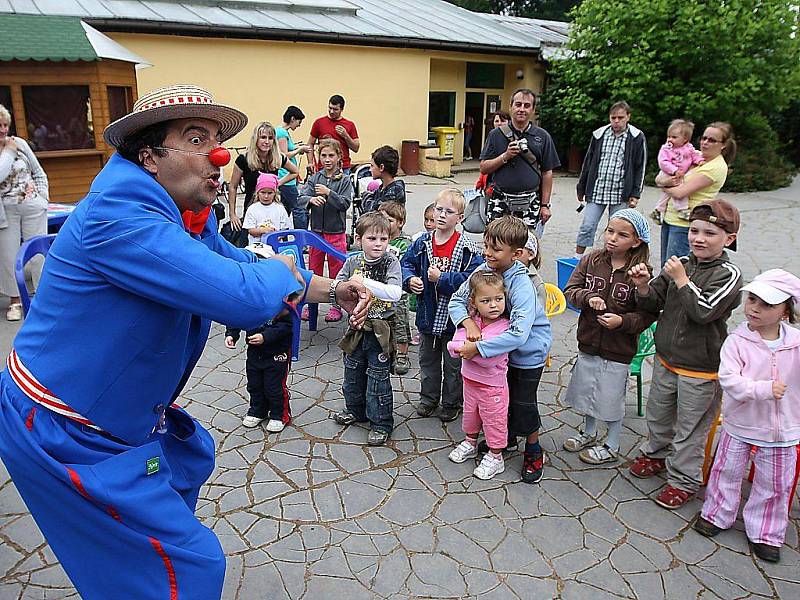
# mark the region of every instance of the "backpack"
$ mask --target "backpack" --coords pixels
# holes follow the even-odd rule
[[[478,234],[483,234],[488,223],[488,202],[487,197],[483,191],[474,189],[464,190],[464,196],[467,201],[464,213],[464,217],[461,224],[464,230],[469,233]]]

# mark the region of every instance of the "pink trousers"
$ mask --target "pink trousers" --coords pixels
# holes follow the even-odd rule
[[[309,248],[309,269],[317,275],[324,276],[324,263],[327,256],[328,262],[328,278],[335,279],[344,262],[330,256],[326,255],[323,251],[313,248]],[[330,234],[326,233],[320,234],[316,232],[335,248],[346,254],[347,252],[346,233],[342,233]]]
[[[463,412],[462,429],[467,435],[476,436],[482,429],[488,446],[493,449],[505,448],[508,442],[508,415],[509,395],[507,386],[490,386],[463,377]]]
[[[749,497],[743,511],[743,515],[747,537],[752,542],[779,547],[783,544],[787,526],[790,497],[796,466],[796,447],[756,447],[752,456],[755,467],[755,473]],[[751,457],[751,446],[732,437],[723,429],[706,490],[705,499],[701,513],[702,517],[720,528],[726,529],[732,526],[736,518],[740,502],[741,488]]]

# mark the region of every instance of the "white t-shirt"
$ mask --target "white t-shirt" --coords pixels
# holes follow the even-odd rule
[[[252,228],[267,226],[271,226],[276,230],[285,230],[293,228],[286,210],[282,204],[275,202],[269,205],[265,205],[260,202],[256,201],[247,208],[243,223],[243,228],[248,230]],[[268,234],[261,236],[256,236],[248,235],[249,243],[264,242]]]

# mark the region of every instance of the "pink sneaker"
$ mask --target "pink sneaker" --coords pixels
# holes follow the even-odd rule
[[[325,322],[337,322],[341,320],[343,316],[342,312],[337,307],[331,306],[325,318]]]
[[[307,305],[303,307],[301,314],[301,320],[304,321],[308,321],[309,319],[309,308]]]

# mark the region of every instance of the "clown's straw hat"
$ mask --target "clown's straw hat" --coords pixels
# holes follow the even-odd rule
[[[175,85],[153,90],[138,99],[130,113],[108,125],[103,134],[105,141],[115,148],[119,146],[125,137],[150,125],[169,120],[189,118],[201,118],[210,120],[220,124],[219,136],[223,142],[242,130],[247,124],[247,116],[237,109],[214,102],[211,93],[204,89],[193,85]]]

